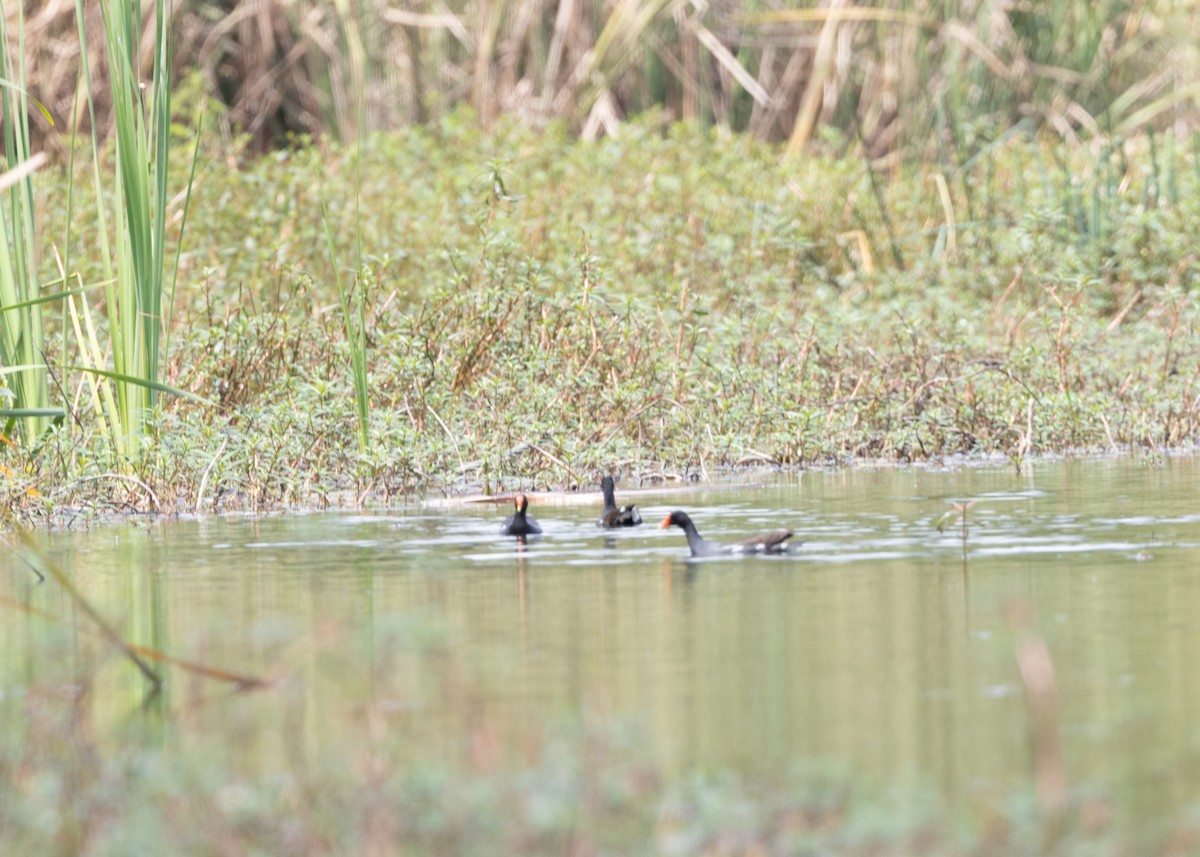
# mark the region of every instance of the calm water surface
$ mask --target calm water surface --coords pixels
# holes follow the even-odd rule
[[[226,736],[266,768],[282,750],[281,723],[314,748],[337,747],[368,708],[385,728],[412,735],[426,753],[453,753],[482,734],[503,749],[559,722],[588,718],[636,723],[646,755],[670,774],[727,768],[750,773],[828,762],[874,783],[919,783],[953,800],[997,799],[1028,786],[1032,767],[1028,708],[1016,662],[1011,607],[1026,605],[1055,662],[1066,769],[1071,785],[1106,790],[1128,818],[1166,818],[1194,798],[1200,764],[1200,516],[1196,501],[1197,459],[1184,458],[1149,464],[1128,460],[1042,462],[1022,476],[1009,468],[891,469],[777,476],[764,487],[638,497],[647,525],[609,535],[595,528],[598,506],[533,507],[546,532],[523,548],[498,534],[499,508],[177,521],[53,534],[44,543],[82,588],[132,639],[188,659],[284,679],[256,697],[259,717]],[[139,686],[124,665],[101,656],[58,586],[34,584],[10,555],[0,567],[0,592],[60,615],[79,637],[69,650],[116,688],[100,721],[128,726]],[[770,527],[791,526],[806,540],[794,557],[688,562],[683,533],[654,526],[673,507],[688,508],[706,537],[736,539]],[[45,621],[13,612],[4,624],[0,675],[8,698],[52,672],[62,653],[37,655]],[[219,715],[229,692],[170,671],[166,710],[179,712],[196,696]],[[958,524],[937,528],[952,501],[973,500],[965,559]]]

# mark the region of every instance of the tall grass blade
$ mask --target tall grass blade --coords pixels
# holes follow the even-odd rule
[[[0,417],[9,418],[19,418],[23,419],[34,418],[60,418],[65,417],[65,412],[63,408],[50,407],[46,408],[26,408],[0,409]]]
[[[833,70],[835,47],[838,29],[838,13],[845,4],[844,0],[830,0],[828,10],[830,14],[825,19],[818,37],[811,76],[806,85],[786,149],[788,156],[795,156],[803,151],[815,128],[826,82]]]
[[[81,294],[86,291],[97,286],[83,286],[73,289],[32,298],[8,305],[0,306],[0,314],[52,302]]]
[[[167,320],[174,318],[175,294],[183,245],[183,236],[186,229],[197,165],[199,161],[199,154],[201,137],[199,131],[197,131],[192,154],[191,164],[180,223],[180,238],[176,246],[175,258],[171,270],[171,284],[167,302],[168,308]],[[164,344],[164,352],[169,347],[170,335],[172,327],[168,323],[166,331],[166,340]],[[203,119],[201,116],[201,128]]]
[[[93,411],[105,437],[109,438],[112,452],[116,459],[122,457],[121,441],[116,430],[118,423],[118,410],[113,385],[105,378],[86,372],[84,376],[89,390]],[[79,301],[82,311],[77,309],[75,299],[67,299],[67,309],[78,347],[79,358],[87,370],[104,363],[105,355],[99,344],[85,295],[81,295]],[[82,326],[80,319],[81,314],[83,319]]]
[[[9,385],[21,419],[22,441],[30,447],[48,426],[49,394],[48,371],[44,362],[43,329],[40,303],[35,301],[38,296],[38,259],[35,232],[36,219],[32,175],[44,161],[44,156],[31,154],[29,119],[29,99],[26,86],[26,63],[23,4],[18,4],[15,57],[11,47],[6,14],[0,17],[0,71],[4,84],[0,97],[0,127],[6,158],[6,172],[0,179],[0,278],[0,307],[6,308],[0,332],[0,361],[6,366],[28,367],[11,377]]]
[[[164,301],[168,278],[166,259],[170,131],[172,50],[170,29],[171,15],[165,0],[156,0],[152,74],[148,88],[139,78],[140,4],[109,0],[102,7],[116,146],[115,221],[115,279],[106,296],[114,370],[104,373],[99,367],[100,355],[94,348],[84,370],[116,380],[116,410],[113,428],[115,444],[122,455],[138,447],[130,441],[145,429],[159,392],[179,392],[158,382],[164,326],[170,326],[162,314],[172,306],[180,256],[177,248],[170,276],[170,301]],[[190,204],[198,151],[198,142],[186,191],[180,241]],[[93,131],[93,156],[99,201],[100,152]],[[82,0],[75,0],[81,40],[86,47]],[[95,111],[90,79],[84,72],[90,110]],[[107,231],[102,203],[97,201],[101,232]]]
[[[211,400],[190,392],[164,383],[135,376],[89,366],[77,366],[72,368],[77,371],[89,373],[114,380],[124,384],[133,385],[157,392],[167,393],[180,398],[184,398],[208,406],[216,406]]]

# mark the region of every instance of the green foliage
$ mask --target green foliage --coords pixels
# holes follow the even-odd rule
[[[53,416],[62,416],[61,408],[50,408],[48,371],[44,356],[44,339],[36,230],[37,217],[31,172],[19,173],[38,166],[31,158],[29,116],[31,100],[27,92],[23,18],[23,9],[17,12],[16,47],[12,45],[6,14],[0,22],[0,82],[0,127],[8,172],[4,178],[17,177],[2,193],[0,208],[0,360],[5,370],[0,382],[1,404],[16,406],[0,408],[0,415],[9,421],[3,433],[12,435],[16,418],[21,418],[21,436],[28,447],[43,434]]]
[[[327,217],[323,217],[327,246],[329,251],[342,312],[346,341],[349,352],[358,418],[359,452],[365,452],[369,445],[369,387],[367,366],[366,317],[366,298],[364,294],[355,295],[345,286],[337,260],[332,232]],[[361,279],[366,270],[360,267],[356,279],[360,291],[365,290]]]
[[[110,438],[120,458],[129,460],[139,447],[138,439],[160,391],[171,391],[159,380],[160,338],[172,300],[179,253],[173,270],[168,269],[167,212],[171,201],[169,181],[171,102],[171,52],[170,19],[163,0],[156,0],[152,77],[146,89],[140,76],[141,18],[128,3],[112,2],[102,6],[115,130],[115,186],[112,216],[116,235],[115,260],[110,257],[107,240],[102,240],[100,263],[106,285],[106,302],[113,370],[102,370],[104,358],[95,342],[78,344],[91,351],[83,370],[116,381],[116,396],[105,395]],[[95,203],[100,234],[107,235],[108,221],[101,189],[101,152],[93,136]],[[82,3],[76,2],[81,38],[84,32]],[[185,220],[191,188],[189,178],[182,208]],[[89,105],[93,101],[89,77],[87,81]]]
[[[1189,249],[1200,193],[1190,142],[1126,140],[1098,155],[1013,135],[938,188],[934,168],[900,170],[872,185],[865,162],[839,158],[780,163],[772,146],[654,121],[630,126],[622,139],[587,144],[506,124],[484,134],[470,115],[451,114],[435,128],[363,140],[361,152],[305,148],[279,153],[232,172],[210,157],[200,164],[195,195],[195,248],[182,255],[177,322],[164,370],[167,382],[220,404],[216,413],[183,401],[160,402],[138,474],[168,508],[263,508],[384,501],[428,484],[481,488],[582,483],[616,465],[647,476],[767,463],[799,465],[877,458],[911,460],[950,455],[1022,457],[1038,453],[1190,445],[1200,429],[1193,373],[1200,261]],[[93,442],[72,432],[53,436],[63,455],[32,469],[30,480],[103,472],[112,463]],[[360,257],[366,279],[342,293],[330,260]],[[82,240],[70,252],[82,269],[97,262]],[[50,200],[62,193],[52,172],[42,177]],[[91,482],[76,503],[113,486]]]

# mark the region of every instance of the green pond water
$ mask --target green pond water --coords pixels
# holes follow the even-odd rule
[[[1194,801],[1200,776],[1200,514],[1196,500],[1197,458],[1136,459],[1037,462],[1026,474],[1001,466],[853,470],[756,477],[763,484],[636,497],[647,524],[610,535],[595,528],[597,505],[532,506],[546,533],[523,547],[498,533],[502,507],[164,521],[40,535],[39,542],[86,596],[133,641],[185,659],[274,680],[271,687],[247,695],[167,666],[165,693],[144,707],[142,680],[92,633],[92,625],[53,580],[39,585],[11,551],[0,563],[0,594],[58,617],[57,622],[7,606],[0,632],[0,728],[28,728],[24,697],[35,690],[88,683],[89,729],[101,744],[224,748],[240,771],[269,772],[302,753],[315,764],[335,764],[374,742],[399,740],[412,760],[519,756],[564,722],[622,723],[636,735],[633,750],[670,777],[696,770],[752,774],[828,764],[861,781],[937,794],[951,805],[977,805],[1032,790],[1031,712],[1017,662],[1012,607],[1023,605],[1053,659],[1058,698],[1055,715],[1069,787],[1107,794],[1119,818],[1136,824],[1169,823]],[[687,508],[706,537],[728,540],[787,525],[806,541],[793,557],[689,561],[682,531],[655,526],[672,508]],[[965,557],[958,523],[937,529],[952,502],[973,499]]]

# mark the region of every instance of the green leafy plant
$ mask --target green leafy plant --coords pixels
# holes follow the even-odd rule
[[[141,4],[111,0],[102,9],[115,127],[115,251],[107,245],[108,223],[101,190],[101,155],[93,127],[93,148],[97,214],[106,285],[106,304],[113,369],[101,368],[105,358],[89,319],[89,335],[79,343],[85,355],[80,369],[100,379],[92,388],[94,404],[104,407],[115,449],[123,460],[132,459],[136,439],[146,426],[159,392],[188,395],[159,381],[162,331],[170,324],[163,314],[171,308],[179,265],[178,246],[171,266],[167,265],[167,211],[171,201],[169,186],[172,51],[170,27],[171,16],[164,0],[156,1],[154,52],[151,79],[148,86],[139,78],[138,50],[141,43]],[[182,240],[197,159],[194,151],[191,173],[184,197],[180,234]],[[75,0],[81,43],[87,45],[82,0]],[[90,76],[84,73],[89,106],[94,105]],[[96,389],[114,381],[115,395]]]
[[[334,276],[343,313],[344,327],[351,358],[351,365],[358,422],[358,437],[360,452],[365,452],[369,442],[369,396],[367,362],[365,296],[359,293],[356,301],[345,285],[337,259],[333,236],[326,213],[324,220],[325,235],[334,271]],[[362,285],[362,267],[359,272],[359,284]]]
[[[0,192],[3,196],[0,214],[0,356],[4,366],[0,389],[6,393],[0,415],[9,419],[5,434],[12,434],[17,419],[22,421],[21,437],[28,445],[43,433],[52,417],[62,417],[63,409],[50,406],[48,371],[45,363],[42,305],[46,301],[40,293],[32,175],[45,161],[44,155],[31,155],[29,117],[30,99],[25,86],[26,76],[23,13],[17,10],[16,53],[12,50],[6,16],[0,16],[0,65],[5,79],[0,80],[0,125],[8,169],[0,179]]]

